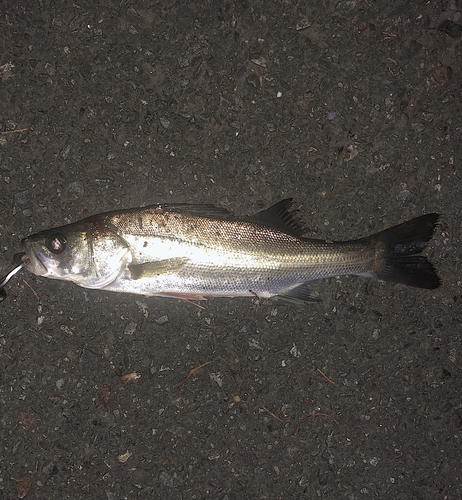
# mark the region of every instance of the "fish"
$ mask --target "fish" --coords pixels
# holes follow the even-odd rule
[[[426,289],[434,289],[441,285],[440,279],[434,267],[422,253],[433,235],[439,218],[437,213],[426,214],[372,235],[352,240],[328,242],[307,237],[289,198],[251,216],[238,218],[228,211],[211,205],[161,204],[94,215],[77,222],[37,233],[22,240],[27,270],[39,276],[72,282],[85,288],[154,296],[169,297],[192,301],[203,300],[209,297],[256,297],[260,299],[278,298],[297,303],[321,301],[315,282],[325,278],[344,275],[356,275]]]

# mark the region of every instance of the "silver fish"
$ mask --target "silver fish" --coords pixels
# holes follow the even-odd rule
[[[341,275],[359,275],[421,288],[433,289],[439,286],[440,281],[431,263],[421,253],[433,235],[439,214],[427,214],[370,236],[345,242],[328,242],[303,237],[303,231],[290,208],[292,200],[287,199],[251,217],[238,218],[225,210],[206,205],[157,205],[144,208],[111,212],[89,217],[76,223],[41,232],[24,239],[22,243],[29,260],[27,269],[36,275],[73,282],[82,287],[155,296],[164,296],[190,300],[219,297],[256,296],[262,298],[276,297],[297,302],[307,302],[320,300],[312,285],[319,279]]]

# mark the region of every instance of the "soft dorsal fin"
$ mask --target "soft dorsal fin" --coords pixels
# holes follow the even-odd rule
[[[306,233],[296,216],[296,211],[289,211],[292,205],[292,197],[279,202],[272,206],[245,219],[248,221],[272,227],[293,236],[299,237]]]

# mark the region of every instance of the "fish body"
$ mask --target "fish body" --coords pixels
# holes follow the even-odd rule
[[[159,205],[96,215],[75,223],[39,233],[23,240],[23,246],[29,260],[27,269],[37,275],[74,282],[82,287],[157,296],[164,296],[196,300],[208,297],[256,296],[263,298],[278,297],[293,301],[307,302],[319,299],[311,284],[319,279],[340,275],[361,275],[423,288],[435,288],[441,283],[433,267],[424,256],[419,256],[432,236],[438,218],[438,214],[428,214],[368,237],[342,242],[329,242],[306,238],[291,209],[291,199],[280,202],[266,210],[248,218],[237,218],[225,210],[205,205]]]

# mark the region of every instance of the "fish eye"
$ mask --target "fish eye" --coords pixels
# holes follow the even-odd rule
[[[67,240],[66,239],[62,234],[58,233],[55,233],[48,237],[46,242],[46,246],[52,253],[59,254],[63,252],[66,248],[67,244]]]

